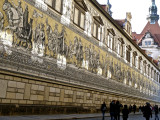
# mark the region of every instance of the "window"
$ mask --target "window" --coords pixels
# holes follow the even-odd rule
[[[124,43],[123,38],[118,38],[117,53],[122,57],[123,57],[123,47]]]
[[[145,45],[148,46],[146,45],[151,45],[151,41],[145,41]]]
[[[138,63],[138,69],[141,70],[141,65],[142,57],[140,55]]]
[[[130,50],[127,49],[126,54],[126,59],[130,64]]]
[[[115,33],[113,29],[111,28],[112,29],[107,29],[109,34],[108,35],[108,47],[113,50],[114,50],[114,39]]]
[[[85,12],[87,12],[87,10],[88,10],[86,5],[85,4],[83,0],[75,0],[74,16],[73,23],[74,21],[74,25],[75,24],[81,28],[84,29],[85,21]]]
[[[94,18],[93,27],[93,32],[92,33],[93,37],[99,40],[103,39],[102,38],[102,26],[104,25],[102,20],[101,17],[97,16],[92,17]]]
[[[133,53],[132,62],[133,66],[136,66],[136,60],[137,52],[135,50]]]
[[[126,59],[130,64],[131,55],[130,51],[131,53],[131,48],[128,44],[126,51]]]
[[[62,9],[63,7],[62,6],[63,0],[44,0],[44,1],[46,4],[60,13],[62,13]]]
[[[147,70],[146,69],[146,61],[144,61],[143,64],[144,67],[142,68],[144,69],[143,71],[146,75]]]
[[[148,65],[148,73],[147,73],[149,77],[150,75],[150,65]]]
[[[153,73],[154,75],[153,69],[152,67],[151,70],[151,78],[153,78]]]
[[[77,8],[75,6],[74,15],[74,23],[83,29],[84,29],[85,13],[86,12],[83,12]]]
[[[113,40],[113,36],[111,34],[109,35],[108,36],[108,46],[111,50],[112,48]]]

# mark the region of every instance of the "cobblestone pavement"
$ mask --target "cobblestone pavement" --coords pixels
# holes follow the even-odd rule
[[[129,116],[128,120],[144,120],[146,119],[142,116],[144,115],[129,115]],[[89,118],[87,119],[71,119],[74,120],[102,120],[102,118]],[[105,117],[105,120],[111,120],[111,118],[109,117]],[[155,120],[155,116],[153,114],[153,117],[149,120]],[[122,118],[122,116],[120,120],[124,120]],[[160,114],[159,117],[160,119]]]
[[[79,114],[63,115],[25,115],[23,116],[24,115],[20,116],[0,116],[0,120],[102,120],[101,114],[99,113],[95,114]],[[145,120],[145,119],[142,115],[141,113],[141,115],[137,114],[133,115],[135,114],[131,114],[130,113],[129,118],[128,120]],[[105,120],[111,120],[110,117],[105,117]],[[155,120],[154,117],[154,113],[152,119],[149,120]],[[109,113],[105,114],[108,116],[109,116]],[[123,120],[122,117],[121,120]],[[159,117],[160,119],[160,114]]]

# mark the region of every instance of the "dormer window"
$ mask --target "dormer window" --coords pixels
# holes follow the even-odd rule
[[[85,12],[88,10],[86,5],[85,4],[83,0],[75,0],[74,16],[74,18],[73,22],[78,26],[83,29],[84,29],[85,19]]]
[[[44,0],[44,1],[47,5],[55,10],[60,13],[62,13],[63,6],[62,8],[62,6],[63,0]]]
[[[151,41],[145,41],[145,44],[146,46],[151,45]]]
[[[94,37],[99,40],[103,39],[102,38],[102,27],[100,27],[104,25],[102,20],[100,16],[94,16],[93,19],[94,17],[93,30],[93,34],[92,32],[93,37]]]

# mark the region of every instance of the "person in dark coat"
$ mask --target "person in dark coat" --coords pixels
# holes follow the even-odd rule
[[[124,110],[123,108],[122,113],[123,117],[122,115],[123,119],[123,120],[127,120],[128,118],[129,111],[126,104],[125,106],[124,104]]]
[[[102,116],[102,120],[106,119],[105,118],[105,113],[107,109],[105,102],[103,102],[103,104],[101,106]]]
[[[130,104],[129,109],[130,114],[132,111],[132,106]]]
[[[159,120],[158,114],[159,112],[158,105],[155,105],[154,109],[155,113],[155,120]]]
[[[143,113],[143,117],[147,118],[145,119],[148,120],[149,120],[151,116],[152,119],[152,111],[150,107],[150,103],[147,102],[145,107],[144,108]]]
[[[142,107],[140,105],[139,107],[139,111],[141,114],[142,110]]]
[[[137,108],[135,104],[133,106],[133,111],[135,115],[136,109]]]
[[[122,107],[122,103],[121,105],[119,101],[116,101],[115,110],[115,120],[120,120],[120,108]]]
[[[110,104],[110,112],[111,120],[114,120],[115,118],[115,101],[113,100]]]

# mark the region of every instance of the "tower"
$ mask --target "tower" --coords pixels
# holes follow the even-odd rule
[[[111,9],[112,5],[110,4],[109,0],[107,0],[107,12],[108,12],[110,16],[112,16],[112,12]]]
[[[159,15],[157,13],[157,7],[155,3],[155,0],[152,0],[152,4],[149,9],[149,16],[148,14],[147,19],[150,23],[151,24],[155,24],[159,19]]]

